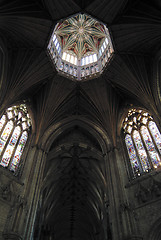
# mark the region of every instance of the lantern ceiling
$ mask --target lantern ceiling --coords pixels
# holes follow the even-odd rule
[[[113,52],[113,48],[108,29],[104,24],[93,18],[85,14],[78,14],[76,15],[64,20],[62,20],[56,24],[48,46],[48,50],[51,57],[56,67],[59,72],[64,72],[71,78],[78,80],[88,79],[91,77],[95,77],[101,73],[106,64],[109,60]]]

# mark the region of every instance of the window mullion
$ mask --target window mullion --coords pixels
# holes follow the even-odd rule
[[[131,134],[131,138],[133,142],[134,147],[136,152],[137,157],[141,171],[142,172],[144,172],[143,169],[141,161],[139,155],[138,150],[136,146],[135,142],[133,138],[133,134]]]
[[[147,128],[152,139],[153,144],[154,144],[156,152],[157,152],[160,158],[161,161],[161,155],[158,148],[154,138],[148,125],[147,123]],[[148,123],[149,123],[149,122],[148,121]]]
[[[151,169],[153,169],[153,166],[151,158],[148,150],[143,137],[141,132],[139,128],[139,132],[143,145],[145,150],[147,154],[148,159]],[[140,127],[141,129],[142,124]],[[146,125],[145,124],[145,126],[146,126]]]
[[[1,162],[3,157],[3,156],[5,152],[10,140],[12,135],[15,128],[14,124],[13,127],[6,142],[3,150],[2,149],[1,158]]]
[[[5,114],[6,118],[5,122],[0,132],[0,137],[5,127],[9,121],[6,115]]]
[[[11,164],[13,160],[13,157],[16,151],[17,147],[19,143],[19,141],[22,135],[22,130],[21,128],[21,133],[18,138],[17,142],[15,146],[12,154],[8,165],[7,167],[10,168]],[[15,128],[14,127],[14,129],[15,129]]]

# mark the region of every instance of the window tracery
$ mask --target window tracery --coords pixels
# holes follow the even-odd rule
[[[140,176],[142,174],[158,168],[161,166],[161,135],[156,124],[153,119],[151,115],[143,110],[142,110],[133,109],[129,110],[128,114],[123,123],[123,127],[125,138],[125,142],[128,154],[130,161],[133,174],[134,177]]]
[[[31,125],[31,120],[29,115],[25,104],[22,104],[18,106],[13,106],[7,109],[3,115],[0,120],[0,165],[7,168],[12,171],[14,172],[17,170],[25,145],[27,141]]]

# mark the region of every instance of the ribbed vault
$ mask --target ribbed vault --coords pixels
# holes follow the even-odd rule
[[[41,213],[43,217],[42,235],[45,231],[55,239],[97,239],[99,234],[99,238],[104,236],[104,230],[103,222],[107,220],[105,205],[107,198],[106,175],[105,165],[100,146],[95,138],[88,132],[80,127],[76,125],[67,130],[56,139],[53,143],[48,154],[42,189],[42,200]]]
[[[42,207],[41,211],[44,227],[50,228],[55,239],[85,239],[100,240],[104,239],[103,232],[108,232],[102,227],[107,225],[102,222],[106,220],[105,207],[105,202],[108,190],[107,185],[106,168],[102,154],[108,149],[116,148],[120,132],[119,127],[125,110],[132,106],[138,106],[148,110],[156,121],[161,113],[161,66],[160,62],[161,36],[161,5],[159,0],[148,1],[116,0],[103,1],[97,0],[68,0],[47,0],[1,0],[0,5],[0,113],[10,106],[19,103],[25,102],[31,113],[34,125],[32,139],[32,146],[36,146],[40,150],[48,152],[48,156],[45,163],[45,169],[42,187]],[[106,24],[111,34],[115,55],[100,77],[85,82],[75,82],[58,75],[49,58],[46,49],[54,26],[59,20],[81,12],[90,15]],[[96,136],[100,137],[105,144],[106,150],[102,152],[102,146]],[[111,239],[109,233],[107,239]],[[81,127],[86,124],[86,128]],[[97,136],[92,129],[98,134]]]

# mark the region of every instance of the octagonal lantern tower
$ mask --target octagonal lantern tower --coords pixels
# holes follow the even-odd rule
[[[64,20],[59,21],[56,25],[53,32],[51,37],[47,48],[50,56],[56,68],[59,73],[64,75],[71,79],[79,81],[82,80],[86,80],[97,77],[102,73],[106,65],[110,60],[114,52],[109,32],[106,26],[102,23],[88,15],[79,13]]]

